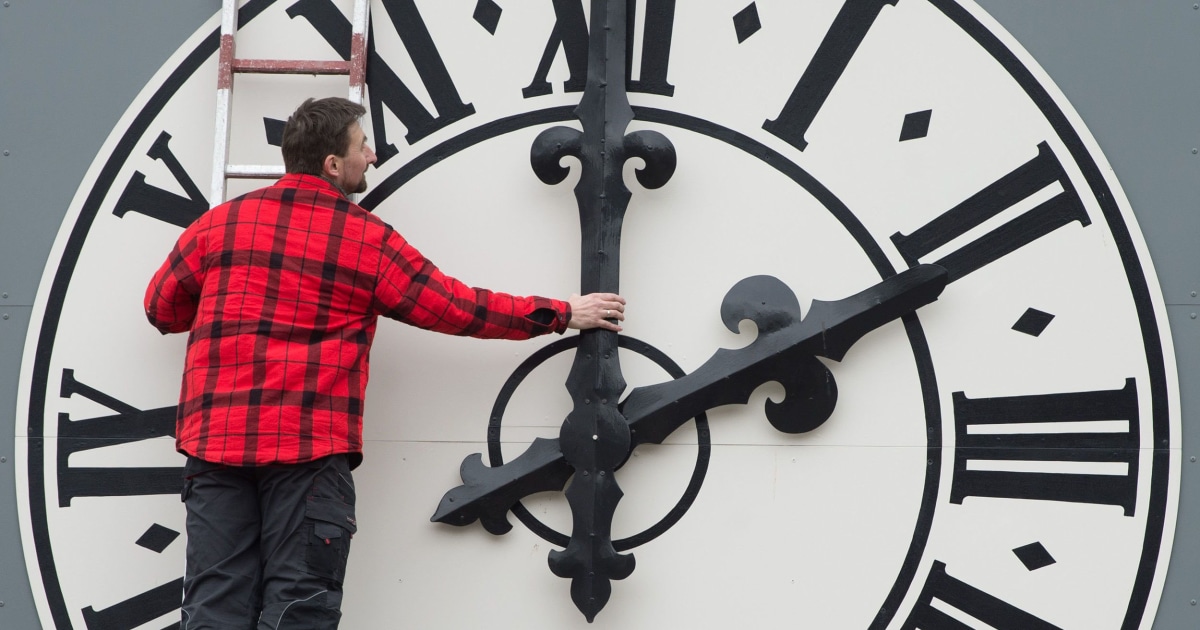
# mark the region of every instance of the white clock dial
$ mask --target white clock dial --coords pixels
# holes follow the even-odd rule
[[[765,420],[764,403],[785,397],[783,386],[764,383],[746,404],[713,408],[704,427],[689,422],[661,445],[641,445],[617,476],[624,493],[612,527],[614,540],[640,536],[666,519],[672,525],[632,549],[638,564],[596,619],[596,627],[818,627],[939,630],[943,628],[1150,628],[1169,555],[1178,493],[1178,388],[1164,310],[1146,248],[1118,183],[1082,122],[1027,53],[978,7],[966,0],[647,2],[633,3],[629,129],[661,131],[677,149],[678,169],[664,188],[646,191],[625,168],[632,195],[621,234],[621,291],[630,302],[624,334],[692,373],[719,348],[743,348],[756,337],[751,323],[732,334],[720,321],[721,299],[744,277],[767,274],[788,285],[806,315],[813,300],[838,301],[923,262],[945,266],[951,281],[937,301],[863,336],[840,361],[824,361],[838,384],[837,408],[819,429],[796,436],[779,433]],[[139,310],[145,284],[183,227],[207,207],[195,183],[209,181],[216,22],[181,47],[117,126],[78,192],[45,271],[23,364],[20,411],[30,434],[20,436],[23,547],[44,625],[59,628],[163,629],[177,619],[183,522],[173,421],[184,339],[154,334]],[[373,1],[366,130],[380,158],[361,203],[393,225],[445,271],[474,285],[560,297],[579,291],[578,163],[561,185],[545,186],[529,166],[530,147],[543,128],[572,125],[586,77],[586,3]],[[501,424],[500,451],[511,462],[537,437],[555,438],[572,401],[564,386],[572,350],[528,366],[497,421],[492,406],[526,361],[555,338],[519,344],[448,338],[386,323],[377,332],[366,416],[366,459],[358,471],[360,523],[346,585],[345,626],[369,627],[398,618],[401,627],[471,627],[503,621],[556,628],[585,623],[545,559],[572,527],[561,492],[526,498],[527,516],[503,537],[428,522],[466,455],[489,452],[488,423]],[[349,41],[349,1],[252,0],[243,4],[239,57],[318,56],[336,59]],[[306,95],[344,90],[338,79],[242,78],[235,87],[234,160],[270,162],[279,124]],[[665,364],[627,346],[619,356],[629,389],[670,380]]]

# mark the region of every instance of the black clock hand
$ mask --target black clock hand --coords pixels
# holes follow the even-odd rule
[[[638,172],[639,182],[653,189],[666,183],[675,168],[674,147],[659,133],[644,131],[624,135],[633,113],[626,95],[625,37],[628,26],[625,0],[592,2],[587,86],[576,112],[583,132],[559,126],[540,133],[531,150],[531,161],[535,172],[546,184],[560,183],[568,171],[558,163],[565,155],[573,155],[581,162],[581,175],[575,191],[580,216],[582,252],[581,292],[618,292],[621,227],[631,194],[624,184],[622,170],[629,157],[642,157],[646,166]],[[590,623],[611,595],[611,580],[627,578],[635,566],[632,554],[618,555],[611,542],[611,522],[622,493],[613,475],[630,450],[630,427],[616,405],[626,386],[618,360],[616,332],[594,329],[583,332],[566,384],[575,404],[560,429],[559,442],[563,458],[574,473],[574,480],[566,494],[573,515],[573,531],[566,549],[549,553],[550,568],[557,576],[572,578],[572,599]],[[488,517],[489,529],[504,527]]]
[[[809,430],[823,422],[834,400],[821,397],[829,378],[824,367],[812,355],[840,360],[853,343],[870,331],[937,299],[946,283],[946,270],[934,265],[919,265],[847,298],[830,303],[815,299],[807,317],[800,319],[792,292],[773,278],[756,277],[740,281],[723,300],[722,315],[727,326],[734,330],[740,318],[753,318],[759,327],[759,339],[740,350],[720,350],[695,372],[676,380],[635,389],[620,406],[632,430],[629,450],[641,443],[658,443],[679,426],[708,408],[725,404],[745,403],[753,389],[765,382],[779,379],[788,387],[788,397],[780,406],[768,402],[767,416],[778,429],[790,432]],[[535,492],[560,489],[571,475],[555,440],[539,439],[520,457],[499,467],[486,467],[477,453],[463,462],[461,475],[465,483],[446,493],[431,521],[464,526],[479,519],[490,533],[504,533],[510,529],[506,513],[518,500]],[[798,385],[797,370],[810,377],[819,368],[819,382],[816,386]],[[805,396],[806,388],[817,395]]]
[[[729,291],[721,306],[722,321],[734,332],[742,318],[756,322],[759,336],[748,346],[737,350],[721,349],[696,370],[681,378],[633,390],[620,406],[631,426],[632,445],[661,442],[683,423],[709,409],[726,404],[745,404],[755,388],[774,379],[786,387],[786,399],[781,403],[766,402],[766,416],[775,428],[785,433],[809,432],[822,424],[832,413],[837,394],[832,375],[815,357],[820,356],[840,361],[851,346],[867,333],[937,299],[947,282],[947,271],[938,265],[922,264],[891,277],[855,295],[832,302],[814,300],[806,317],[801,318],[797,299],[787,286],[771,276],[745,278]]]
[[[500,466],[492,467],[484,465],[481,453],[475,453],[465,458],[460,467],[460,474],[463,484],[445,493],[430,521],[465,527],[478,519],[488,532],[497,535],[505,534],[513,527],[507,518],[508,511],[523,498],[540,492],[561,490],[575,470],[566,462],[558,438],[537,438],[519,457]]]

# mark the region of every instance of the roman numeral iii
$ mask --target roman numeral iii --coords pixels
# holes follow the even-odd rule
[[[1136,382],[1130,377],[1121,389],[972,399],[957,391],[953,395],[956,437],[951,502],[960,503],[969,496],[1069,502],[1121,506],[1126,516],[1133,516],[1136,502],[1139,455],[1138,400]],[[1050,471],[1046,468],[1095,464],[1113,469],[1105,472]],[[1020,471],[1011,465],[1016,461],[1029,466]]]

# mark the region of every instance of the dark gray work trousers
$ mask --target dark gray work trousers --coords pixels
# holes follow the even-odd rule
[[[186,506],[187,543],[181,630],[324,630],[337,628],[341,615],[342,587],[352,535],[356,530],[354,487],[347,456],[337,455],[304,464],[254,467],[228,467],[188,457],[182,499]]]

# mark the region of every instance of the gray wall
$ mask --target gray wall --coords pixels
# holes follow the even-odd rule
[[[1155,629],[1200,628],[1200,546],[1189,534],[1200,529],[1200,464],[1190,460],[1200,454],[1196,405],[1200,391],[1200,344],[1197,340],[1200,249],[1194,243],[1200,224],[1200,4],[1181,0],[979,0],[1038,60],[1076,108],[1112,164],[1131,202],[1149,246],[1168,307],[1179,368],[1184,426],[1182,491],[1176,542]],[[106,137],[135,95],[186,37],[219,10],[219,0],[4,0],[0,5],[0,259],[0,534],[0,628],[38,628],[19,541],[13,474],[14,409],[22,348],[37,286],[49,248],[77,185]]]
[[[106,138],[138,92],[187,37],[220,10],[220,0],[3,0],[0,4],[0,122],[0,234],[0,460],[0,629],[23,630],[40,628],[25,572],[18,527],[13,466],[15,405],[21,356],[35,293],[49,249],[77,187]]]
[[[1174,548],[1155,628],[1169,630],[1200,628],[1200,542],[1191,535],[1200,530],[1200,400],[1200,277],[1200,170],[1200,7],[1194,0],[1148,0],[1130,3],[1113,0],[979,0],[980,4],[1015,36],[1055,81],[1087,125],[1110,162],[1130,200],[1151,253],[1168,309],[1179,373],[1183,430],[1183,457],[1179,514]]]

